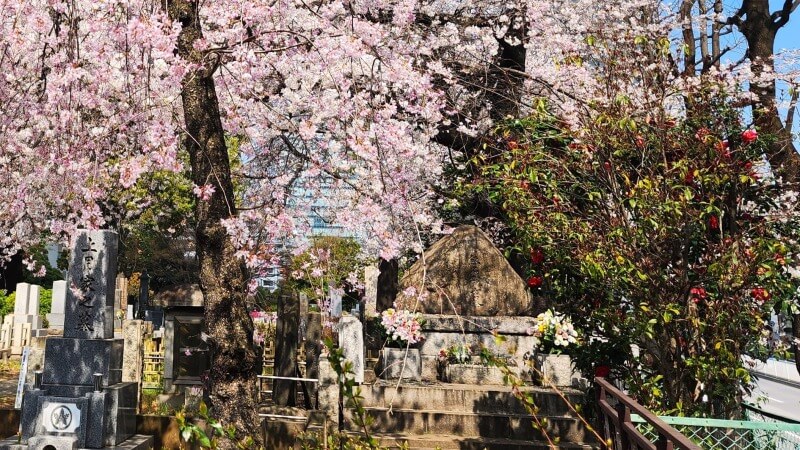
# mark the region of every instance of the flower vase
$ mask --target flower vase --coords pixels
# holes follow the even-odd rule
[[[552,385],[559,387],[574,387],[579,385],[580,380],[580,376],[572,367],[571,356],[562,354],[547,354],[539,353],[535,355],[534,364],[534,378],[541,385],[546,387]]]
[[[418,381],[421,379],[421,358],[419,349],[413,348],[406,349],[404,348],[384,348],[381,355],[382,369],[380,376],[384,379],[402,379]]]

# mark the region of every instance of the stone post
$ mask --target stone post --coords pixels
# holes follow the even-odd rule
[[[51,312],[46,316],[48,320],[50,328],[63,329],[64,327],[64,321],[66,298],[67,283],[63,280],[58,280],[53,282],[52,293]]]
[[[319,382],[318,397],[319,409],[325,413],[327,421],[331,424],[338,425],[339,421],[339,387],[337,383],[337,375],[327,358],[327,353],[323,353],[320,358],[319,365]]]
[[[339,347],[342,348],[345,359],[352,363],[355,381],[360,384],[364,382],[364,368],[365,364],[363,332],[363,327],[360,321],[355,317],[348,315],[344,315],[339,323]]]
[[[379,270],[375,263],[364,268],[364,318],[369,319],[378,316],[377,307],[378,283]]]
[[[297,377],[297,351],[299,320],[299,301],[296,297],[281,296],[278,300],[278,311],[276,329],[275,375],[281,377]],[[283,406],[296,406],[296,382],[291,380],[275,380],[273,384],[273,399],[276,405]]]
[[[42,321],[39,313],[41,290],[41,286],[37,285],[31,285],[29,289],[28,300],[27,320],[31,325],[32,335],[38,335],[37,330],[42,329]]]
[[[27,283],[18,283],[16,287],[14,314],[14,318],[12,327],[11,346],[11,353],[14,355],[21,355],[23,347],[28,345],[28,340],[30,336],[30,331],[23,326],[28,322],[28,305],[30,290],[31,286]]]

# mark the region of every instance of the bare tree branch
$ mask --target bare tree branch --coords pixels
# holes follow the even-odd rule
[[[788,23],[790,16],[795,9],[800,5],[800,0],[784,0],[784,4],[780,11],[778,11],[772,14],[773,24],[774,29],[778,29],[782,27]]]

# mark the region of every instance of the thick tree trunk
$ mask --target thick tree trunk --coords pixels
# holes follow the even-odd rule
[[[209,200],[198,199],[195,211],[197,225],[196,246],[200,272],[200,283],[205,302],[204,319],[211,349],[211,390],[212,414],[226,426],[235,425],[239,437],[247,435],[260,442],[259,420],[257,413],[256,367],[257,359],[252,341],[253,324],[246,310],[246,275],[241,260],[234,255],[235,250],[221,221],[236,215],[229,159],[213,77],[213,68],[209,68],[201,53],[194,49],[194,43],[203,36],[198,15],[198,2],[189,0],[174,0],[167,5],[169,16],[182,24],[178,45],[178,54],[190,62],[200,64],[201,69],[186,76],[183,83],[182,99],[187,133],[184,144],[190,155],[193,181],[197,186],[211,185],[216,189]],[[221,448],[234,448],[231,442],[222,441]]]
[[[791,134],[784,126],[778,113],[776,98],[776,86],[774,81],[752,83],[750,91],[758,97],[753,108],[755,124],[759,131],[769,133],[777,138],[766,156],[775,172],[789,182],[797,182],[800,175],[800,159],[795,148]],[[763,73],[771,73],[774,69],[774,44],[777,32],[782,25],[776,22],[771,12],[768,0],[751,0],[743,2],[743,11],[746,19],[738,26],[748,42],[748,55],[753,64],[752,71],[756,78]]]

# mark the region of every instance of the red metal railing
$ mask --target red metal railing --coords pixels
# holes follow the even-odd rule
[[[602,448],[606,450],[631,450],[635,449],[662,450],[671,450],[678,448],[685,450],[702,450],[700,446],[693,443],[685,436],[621,391],[604,378],[599,377],[594,379],[598,390],[598,402],[600,414],[600,434],[603,439]],[[636,426],[631,421],[631,412],[638,414],[650,424],[659,437],[656,442],[652,442],[637,430]],[[612,405],[611,399],[616,400]]]

